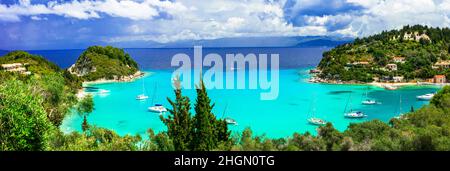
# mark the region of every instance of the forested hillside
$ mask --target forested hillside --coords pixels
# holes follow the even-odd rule
[[[406,26],[399,30],[383,31],[382,33],[364,38],[358,38],[352,43],[344,44],[324,53],[318,68],[322,71],[319,77],[323,79],[330,80],[367,82],[373,81],[374,79],[391,78],[395,76],[403,76],[405,81],[418,80],[424,80],[439,74],[450,77],[450,69],[447,64],[450,62],[450,28],[431,28],[426,26],[416,25],[414,26]]]

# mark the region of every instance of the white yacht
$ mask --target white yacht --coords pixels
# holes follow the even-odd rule
[[[316,118],[312,117],[314,118],[309,118],[308,121],[310,124],[322,126],[320,125],[326,125],[326,121],[323,120],[319,118]]]
[[[367,105],[374,105],[378,103],[374,100],[368,99],[367,99],[363,101],[362,100],[362,104]]]
[[[431,100],[434,96],[436,94],[432,93],[428,93],[430,94],[426,94],[418,96],[417,97],[418,100],[427,100],[425,101]]]
[[[144,100],[150,98],[144,94],[141,94],[137,96],[136,99],[137,100]]]
[[[234,125],[238,125],[238,123],[236,122],[237,121],[229,117],[228,117],[224,119],[227,124]]]
[[[368,94],[369,87],[368,86],[364,96],[366,100],[363,100],[361,103],[364,105],[374,105],[379,103],[375,100],[369,99]]]
[[[155,105],[148,108],[149,111],[151,112],[158,113],[162,113],[167,112],[167,109],[163,106],[160,104],[155,104]]]
[[[406,117],[402,112],[402,97],[400,94],[399,101],[399,109],[398,114],[399,112],[398,116],[397,116],[393,118],[400,119],[406,119]]]
[[[148,107],[148,110],[151,112],[163,114],[163,113],[167,112],[167,109],[161,104],[155,103],[155,105],[153,102],[155,99],[156,91],[157,87],[156,83],[155,86],[154,90],[151,104],[154,104],[154,105],[150,107]]]
[[[327,124],[326,123],[326,121],[317,117],[316,116],[316,110],[315,106],[316,102],[315,94],[313,94],[313,97],[311,103],[310,113],[311,115],[307,120],[309,124],[315,125],[319,126]]]
[[[137,96],[136,95],[136,100],[145,100],[149,98],[146,94],[145,96],[145,91],[144,80],[142,80],[143,87],[142,91],[143,90],[142,94],[141,94]]]
[[[367,116],[363,112],[359,111],[353,111],[352,107],[351,109],[351,94],[350,93],[349,98],[345,107],[344,112],[344,117],[349,118],[363,118]],[[350,107],[348,107],[350,109],[349,112],[345,112],[347,111],[347,105],[348,106],[350,106]]]
[[[366,116],[363,112],[359,111],[352,111],[348,113],[346,113],[343,115],[347,118],[363,118],[367,116],[367,114]]]
[[[394,90],[398,89],[398,87],[393,85],[384,85],[383,87],[388,90]]]

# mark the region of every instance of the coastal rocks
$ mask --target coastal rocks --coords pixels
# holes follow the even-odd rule
[[[74,64],[70,66],[67,70],[72,74],[76,75],[80,77],[88,74],[89,73],[94,72],[96,71],[96,67],[92,66],[86,67],[80,66],[82,67],[76,67],[76,64]]]

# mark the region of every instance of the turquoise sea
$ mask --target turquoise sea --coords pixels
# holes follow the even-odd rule
[[[318,64],[324,52],[331,47],[320,47],[316,48],[205,48],[202,54],[217,53],[223,56],[228,53],[254,53],[258,54],[262,53],[269,54],[276,53],[280,54],[279,87],[279,95],[277,99],[269,101],[260,101],[260,93],[268,90],[208,90],[209,96],[215,104],[213,111],[217,117],[230,117],[239,122],[237,126],[228,126],[236,133],[249,126],[256,134],[264,134],[269,137],[276,138],[290,136],[295,132],[302,133],[308,131],[315,134],[318,127],[308,124],[307,120],[315,110],[315,116],[333,123],[338,130],[345,130],[350,123],[377,119],[387,122],[392,118],[402,113],[410,111],[411,107],[417,109],[429,102],[416,100],[416,96],[437,91],[438,87],[425,86],[419,87],[415,86],[402,88],[395,91],[390,91],[375,87],[363,85],[343,85],[315,84],[306,82],[309,77],[308,70]],[[169,108],[166,96],[173,99],[174,95],[171,83],[172,70],[177,69],[170,66],[171,57],[177,53],[185,53],[192,57],[193,48],[179,48],[163,49],[125,49],[138,63],[143,71],[150,73],[146,76],[133,82],[100,84],[88,85],[93,88],[94,96],[95,110],[89,115],[88,120],[90,124],[114,130],[121,135],[132,134],[144,134],[150,128],[157,132],[165,130],[165,125],[159,120],[159,114],[148,112],[147,108],[154,103],[160,103]],[[31,53],[41,55],[62,67],[66,68],[73,64],[83,50],[50,50],[46,51],[28,51]],[[61,129],[66,132],[81,130],[81,119],[76,113],[65,118]],[[348,99],[350,108],[362,111],[369,116],[362,119],[346,119],[343,115]],[[369,98],[378,100],[381,104],[368,106],[362,105],[361,101],[365,98],[366,93]],[[145,101],[134,100],[136,96],[142,93],[144,84],[146,93],[150,98]],[[195,101],[195,90],[183,90],[184,94],[190,97],[192,108]],[[95,89],[105,89],[111,92],[107,95],[99,95],[95,93]],[[236,72],[246,72],[246,70],[236,70]]]
[[[308,124],[307,118],[311,116],[311,111],[315,110],[316,116],[333,123],[337,129],[344,130],[351,122],[360,122],[375,119],[379,119],[386,122],[400,113],[408,112],[412,106],[417,109],[429,102],[416,100],[415,96],[437,91],[435,87],[407,87],[394,91],[390,91],[375,87],[360,85],[339,85],[313,84],[306,82],[309,77],[308,68],[300,69],[286,69],[280,70],[280,92],[277,100],[261,101],[259,97],[259,93],[267,90],[208,90],[210,97],[216,105],[213,110],[217,117],[231,117],[238,122],[238,126],[230,126],[231,130],[238,132],[249,126],[256,134],[265,134],[269,137],[286,137],[295,132],[304,132],[308,131],[314,134],[316,126]],[[88,85],[96,88],[110,90],[108,95],[94,95],[95,111],[89,116],[88,121],[98,126],[116,130],[120,135],[131,134],[144,134],[149,127],[156,131],[165,130],[165,125],[159,120],[159,114],[148,112],[146,108],[152,105],[152,99],[154,93],[154,103],[162,103],[165,107],[170,107],[165,97],[174,98],[173,91],[170,82],[172,72],[167,70],[152,70],[150,75],[133,82],[125,83],[115,83]],[[66,131],[80,131],[82,119],[75,114],[65,119],[62,129]],[[365,112],[369,117],[362,119],[347,119],[342,116],[348,100],[352,109]],[[361,105],[361,101],[367,93],[368,97],[381,102],[381,104],[369,106]],[[151,97],[145,101],[135,100],[136,95],[142,93],[143,81],[146,86],[146,94]],[[195,90],[184,90],[184,94],[189,96],[193,105],[195,99]],[[156,83],[156,91],[153,90]]]

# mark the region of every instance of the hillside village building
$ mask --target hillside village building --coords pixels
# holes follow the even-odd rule
[[[391,71],[397,71],[397,65],[395,64],[387,64],[386,66],[386,70],[387,69]]]
[[[437,68],[445,69],[450,68],[450,60],[442,60],[437,62],[436,62],[433,67],[433,69],[439,69]]]
[[[28,64],[26,62],[25,64],[19,63],[13,63],[9,64],[2,64],[1,67],[5,70],[9,72],[16,72],[27,75],[31,74],[31,72],[27,71],[28,70],[24,67]]]

